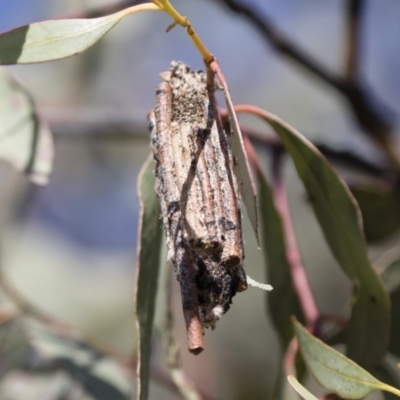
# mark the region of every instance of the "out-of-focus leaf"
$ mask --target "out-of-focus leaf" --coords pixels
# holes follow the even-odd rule
[[[156,197],[154,188],[155,184],[155,179],[153,171],[154,167],[152,156],[149,156],[142,168],[140,173],[138,186],[141,208],[139,231],[138,254],[138,258],[136,279],[135,310],[138,342],[137,387],[137,399],[144,400],[148,399],[149,374],[150,352],[153,323],[155,308],[161,251],[162,235],[160,220],[160,210],[159,203]]]
[[[58,400],[97,400],[96,398],[86,393],[82,386],[77,382],[66,372],[58,370],[44,373],[35,373],[35,371],[30,370],[26,371],[12,371],[0,382],[0,398],[3,400],[31,400],[35,399]]]
[[[30,341],[37,355],[31,364],[27,363],[24,369],[31,371],[31,373],[47,373],[57,371],[62,371],[67,373],[89,394],[95,399],[100,400],[106,400],[110,399],[121,400],[126,400],[131,390],[131,386],[126,372],[119,363],[102,353],[91,347],[90,343],[86,343],[72,338],[58,335],[43,327],[31,322],[27,326],[29,330]]]
[[[10,370],[18,368],[18,367],[29,352],[31,348],[29,344],[26,330],[20,318],[5,322],[0,325],[0,356],[2,361],[0,364],[0,378],[2,379]]]
[[[230,127],[232,133],[229,137],[230,144],[233,156],[233,167],[238,183],[240,192],[244,203],[258,243],[260,243],[259,237],[258,222],[257,201],[256,190],[249,163],[244,146],[242,134],[230,95],[228,86],[225,80],[222,76],[218,75],[218,78],[223,89],[229,117]]]
[[[369,370],[374,369],[380,363],[386,352],[389,338],[390,322],[390,302],[389,297],[380,279],[373,268],[368,256],[361,226],[361,217],[357,205],[348,188],[326,160],[315,147],[298,132],[275,116],[260,110],[260,114],[275,130],[293,161],[298,174],[303,182],[322,230],[333,254],[343,270],[355,284],[353,307],[351,318],[348,329],[347,344],[347,355],[358,363]]]
[[[82,52],[95,43],[124,17],[135,12],[146,10],[159,10],[155,4],[148,3],[128,8],[114,14],[98,18],[88,19],[52,20],[42,22],[34,23],[20,27],[4,33],[0,35],[0,64],[4,65],[13,64],[35,63],[59,59],[71,56]]]
[[[52,137],[50,132],[45,123],[39,119],[35,109],[34,101],[28,92],[14,79],[4,70],[4,69],[0,69],[0,158],[8,162],[18,170],[24,172],[29,175],[32,181],[38,184],[47,184],[52,168],[54,150]]]
[[[378,390],[385,390],[400,396],[400,390],[379,381],[353,361],[347,358],[342,354],[325,344],[310,333],[298,322],[294,321],[296,335],[299,341],[299,346],[308,367],[315,378],[323,387],[343,398],[348,399],[360,399]]]
[[[287,378],[292,387],[293,387],[300,396],[306,400],[317,400],[317,398],[308,391],[304,386],[300,384],[296,378],[292,375],[289,375]]]
[[[274,289],[268,295],[268,300],[269,310],[276,328],[285,349],[293,336],[293,329],[290,317],[294,314],[300,321],[304,319],[299,303],[298,298],[293,286],[290,270],[290,265],[287,259],[287,251],[281,218],[275,206],[272,190],[265,177],[260,172],[257,176],[259,183],[259,190],[260,212],[262,231],[262,247],[268,262],[268,280]]]
[[[385,189],[376,186],[358,185],[351,188],[352,193],[357,201],[361,211],[363,219],[363,225],[364,231],[367,241],[372,243],[385,239],[400,229],[400,197],[398,191]]]

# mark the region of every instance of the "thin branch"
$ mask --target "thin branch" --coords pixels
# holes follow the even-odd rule
[[[313,332],[319,317],[319,312],[301,256],[290,212],[286,190],[282,175],[282,152],[273,152],[271,168],[272,174],[272,183],[275,205],[280,215],[282,221],[286,244],[286,256],[291,268],[292,279],[294,287],[299,299],[307,324],[308,329]]]
[[[363,13],[365,6],[365,0],[348,0],[347,7],[347,25],[346,68],[346,77],[348,82],[355,82],[359,75],[360,54],[361,24],[362,13]]]
[[[335,162],[344,166],[349,167],[379,178],[384,177],[388,177],[394,175],[392,170],[381,166],[376,163],[372,162],[352,151],[348,150],[341,150],[332,148],[326,144],[314,143],[314,144],[322,154],[332,162]]]
[[[84,140],[91,139],[96,140],[119,141],[148,140],[148,128],[144,116],[145,111],[140,109],[134,110],[127,113],[105,109],[83,109],[78,112],[71,110],[56,111],[52,110],[44,110],[44,119],[49,123],[50,128],[56,139],[63,140]],[[387,167],[383,167],[350,150],[335,149],[326,144],[312,142],[330,161],[367,174],[373,177],[394,179],[394,171]],[[271,148],[283,149],[281,142],[276,138],[259,131],[241,125],[241,131],[251,138],[252,142],[266,145]],[[221,110],[221,115],[225,114],[227,110]]]
[[[365,84],[361,85],[360,80],[354,81],[348,81],[347,77],[343,78],[337,75],[332,74],[317,61],[307,54],[282,33],[277,28],[267,16],[253,6],[238,0],[214,0],[215,2],[224,4],[232,11],[248,19],[254,28],[258,30],[263,38],[277,51],[338,91],[349,103],[355,117],[366,135],[378,145],[381,150],[395,167],[400,171],[400,158],[397,153],[390,137],[394,126],[393,119],[393,113],[381,102],[376,97]]]
[[[132,109],[126,112],[120,110],[116,111],[110,108],[87,108],[76,110],[75,108],[59,110],[50,109],[42,110],[43,119],[49,124],[51,130],[55,137],[69,140],[96,139],[117,140],[148,140],[149,136],[145,109]]]
[[[344,90],[342,81],[336,77],[320,64],[288,39],[273,23],[268,17],[255,7],[243,1],[233,0],[215,0],[217,3],[221,3],[225,5],[232,11],[248,19],[252,26],[259,31],[261,35],[274,49],[299,65],[336,89],[341,92]]]
[[[375,163],[368,160],[355,152],[347,150],[336,149],[322,143],[312,142],[318,149],[331,163],[335,163],[344,167],[367,174],[375,178],[382,178],[389,181],[392,183],[395,178],[393,169],[383,167]],[[268,147],[272,150],[286,151],[284,147],[279,139],[253,129],[241,125],[241,129],[242,133],[250,137],[253,143],[260,144]]]

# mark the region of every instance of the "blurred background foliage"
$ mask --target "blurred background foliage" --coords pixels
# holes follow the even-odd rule
[[[70,323],[128,357],[134,350],[133,293],[138,214],[136,187],[138,171],[150,150],[148,138],[146,114],[153,106],[160,71],[168,70],[171,60],[181,60],[196,69],[202,67],[202,61],[188,39],[179,28],[165,34],[164,29],[170,22],[164,13],[143,13],[123,20],[98,43],[82,55],[61,61],[35,65],[6,67],[17,75],[34,97],[40,113],[48,122],[55,136],[55,162],[50,184],[46,187],[35,187],[5,164],[0,165],[1,268],[3,277],[34,305]],[[218,59],[229,85],[234,104],[250,103],[269,110],[294,126],[308,138],[337,152],[348,151],[384,170],[387,161],[375,144],[364,135],[345,100],[329,86],[268,46],[247,20],[231,12],[218,0],[174,0],[173,5],[191,20],[199,35]],[[43,332],[30,321],[6,318],[15,309],[7,294],[1,293],[2,324],[1,329],[0,399],[123,399],[128,397],[132,365],[123,367],[77,340],[60,341],[53,332]],[[182,350],[184,370],[215,399],[269,399],[279,367],[279,345],[267,311],[264,292],[250,289],[235,298],[234,305],[215,330],[206,334],[206,351],[196,358]],[[344,32],[344,0],[251,0],[242,0],[270,18],[287,37],[332,72],[341,74],[346,43]],[[360,71],[385,109],[397,132],[400,109],[400,54],[398,50],[400,3],[396,0],[366,1],[362,30]],[[351,284],[332,258],[291,163],[285,163],[285,174],[291,209],[302,254],[317,302],[325,314],[341,314],[350,297]],[[395,178],[385,179],[337,165],[347,183],[354,186],[354,192],[366,216],[365,226],[372,259],[381,269],[400,258],[399,235],[399,192]],[[0,32],[34,21],[77,15],[118,2],[94,0],[16,0],[0,4]],[[245,268],[254,279],[265,281],[265,264],[247,220],[245,226],[246,257]],[[180,399],[172,389],[156,382],[151,387],[151,399]],[[175,284],[176,326],[182,344],[186,342],[181,312],[179,289]],[[243,118],[242,122],[253,129],[263,129],[256,120]],[[153,364],[160,365],[161,352],[155,344]],[[26,331],[36,339],[27,344]]]

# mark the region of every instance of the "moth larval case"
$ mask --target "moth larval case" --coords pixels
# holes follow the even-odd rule
[[[156,185],[155,189],[161,205],[162,217],[169,257],[173,264],[175,274],[180,284],[183,308],[188,333],[189,349],[196,354],[203,349],[202,329],[210,326],[214,328],[216,323],[228,309],[236,292],[245,290],[247,286],[243,265],[244,254],[243,247],[241,214],[238,187],[232,166],[232,160],[227,135],[222,126],[213,92],[208,92],[204,73],[200,72],[192,72],[188,66],[178,62],[173,62],[170,72],[163,74],[164,80],[158,87],[156,94],[156,106],[149,116],[151,133],[151,140],[155,163]]]

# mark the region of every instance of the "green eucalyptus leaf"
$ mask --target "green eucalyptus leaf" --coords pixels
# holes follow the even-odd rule
[[[379,277],[373,268],[368,256],[364,237],[362,231],[362,223],[360,213],[357,205],[349,190],[342,180],[316,148],[296,130],[276,117],[263,111],[262,116],[275,130],[293,161],[298,174],[305,187],[317,218],[332,252],[342,269],[354,283],[354,291],[353,308],[347,336],[347,354],[355,361],[367,369],[371,370],[377,367],[386,353],[388,344],[390,325],[390,302],[389,297]]]
[[[260,243],[259,237],[257,203],[257,199],[256,190],[249,163],[245,149],[242,134],[230,95],[226,81],[220,79],[220,82],[223,88],[228,113],[231,132],[229,136],[230,145],[232,150],[233,158],[233,169],[238,182],[239,188],[243,202],[246,206],[247,214],[251,223],[258,243]]]
[[[288,375],[287,379],[291,385],[296,391],[300,396],[306,400],[317,400],[317,398],[308,391],[304,386],[300,384],[296,378],[292,375]]]
[[[151,342],[159,273],[159,267],[161,255],[162,233],[160,221],[160,206],[154,190],[155,183],[153,159],[151,154],[143,166],[140,173],[138,186],[141,209],[138,240],[138,257],[136,277],[135,309],[137,332],[138,348],[137,379],[137,400],[146,400],[148,396]]]
[[[132,13],[144,10],[156,10],[159,8],[154,4],[149,3],[131,7],[108,16],[91,19],[78,19],[52,20],[29,24],[4,33],[0,34],[0,65],[35,63],[60,59],[81,53],[94,44],[123,18]]]
[[[34,102],[31,96],[22,85],[5,70],[0,68],[0,158],[11,164],[16,169],[27,174],[34,183],[41,184],[47,184],[52,168],[54,152],[52,136],[47,126],[39,117],[36,111]]]
[[[372,243],[383,240],[394,234],[400,227],[400,197],[397,189],[393,190],[370,185],[357,185],[350,188],[359,206],[363,217],[364,231],[367,241]]]
[[[310,371],[318,382],[327,390],[335,393],[342,398],[349,399],[360,399],[378,390],[383,390],[400,395],[400,390],[381,382],[354,362],[332,348],[328,346],[308,332],[300,323],[294,321],[295,332],[299,342],[300,349]]]

